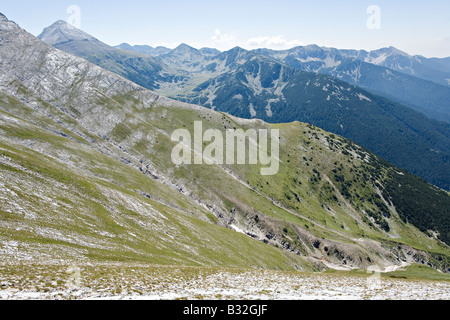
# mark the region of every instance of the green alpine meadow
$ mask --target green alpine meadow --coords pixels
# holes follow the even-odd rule
[[[387,64],[369,64],[379,52],[362,54],[313,48],[282,51],[233,49],[225,52],[206,48],[199,50],[183,45],[175,49],[129,46],[111,47],[60,20],[36,37],[0,13],[0,299],[109,299],[113,298],[190,299],[331,299],[338,297],[353,299],[380,299],[449,298],[450,278],[449,109],[442,104],[450,92],[442,78],[423,71],[405,92],[417,91],[423,83],[434,98],[421,108],[403,96],[393,97],[392,85],[403,86],[409,76],[396,70],[390,89],[366,80],[394,68]],[[363,77],[349,81],[343,68],[358,63],[371,70]],[[319,54],[345,61],[337,67],[309,65]],[[176,132],[184,133],[189,139],[178,139]],[[423,114],[435,109],[430,119]],[[262,175],[269,167],[278,169]]]

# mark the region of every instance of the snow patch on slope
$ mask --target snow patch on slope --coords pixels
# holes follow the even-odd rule
[[[362,100],[366,100],[370,102],[371,102],[373,101],[364,95],[359,93],[357,95],[362,102]]]
[[[381,65],[386,59],[387,58],[386,54],[380,54],[379,56],[375,57],[370,56],[365,59],[365,62],[377,65]]]
[[[256,117],[257,113],[255,109],[254,108],[253,104],[251,103],[250,102],[249,109],[251,117]]]

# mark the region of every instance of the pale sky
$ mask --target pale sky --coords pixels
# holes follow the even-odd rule
[[[37,35],[46,27],[58,20],[64,20],[81,27],[81,29],[109,45],[117,45],[123,42],[156,46],[161,45],[173,48],[182,43],[186,43],[196,48],[209,47],[225,50],[238,46],[248,49],[261,48],[284,49],[300,45],[314,44],[342,49],[362,49],[371,50],[389,46],[393,46],[410,54],[418,54],[428,57],[450,57],[450,0],[409,1],[401,0],[318,0],[314,1],[292,0],[229,0],[225,1],[205,0],[192,0],[188,1],[172,0],[145,1],[141,0],[116,1],[94,0],[42,0],[38,1],[24,0],[1,0],[0,11],[32,34]]]

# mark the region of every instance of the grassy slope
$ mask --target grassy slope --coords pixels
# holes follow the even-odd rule
[[[139,261],[160,264],[165,264],[238,266],[283,269],[310,267],[303,259],[227,229],[219,227],[199,218],[207,215],[204,209],[185,198],[172,199],[173,191],[143,175],[138,171],[89,148],[38,128],[1,111],[1,130],[9,136],[0,143],[2,187],[10,197],[1,199],[1,215],[2,225],[0,237],[5,241],[19,241],[21,253],[34,256],[39,260],[85,258],[96,260]],[[43,146],[51,145],[52,156],[36,152],[26,147],[26,143]],[[159,201],[150,199],[128,189],[130,185],[139,185],[142,190],[151,193],[154,198],[161,197]],[[63,154],[77,158],[65,163],[54,156]]]
[[[169,140],[172,131],[184,127],[192,131],[194,121],[202,120],[205,128],[256,128],[269,126],[257,121],[243,121],[205,109],[189,109],[154,103],[150,109],[144,107],[139,93],[129,92],[106,99],[100,99],[95,103],[106,106],[105,114],[87,114],[71,117],[49,103],[43,103],[40,113],[22,104],[16,99],[5,95],[1,96],[2,107],[20,118],[32,118],[37,124],[59,134],[49,133],[30,124],[18,126],[9,121],[2,122],[2,129],[8,139],[2,142],[5,155],[19,162],[24,161],[23,167],[32,168],[67,186],[74,184],[75,192],[56,196],[60,201],[74,207],[89,208],[89,212],[75,213],[90,217],[88,222],[114,235],[112,244],[102,236],[92,234],[92,226],[83,228],[73,222],[59,231],[64,235],[74,232],[84,235],[87,240],[85,245],[75,245],[69,241],[55,240],[54,236],[42,237],[43,232],[37,234],[30,230],[23,235],[17,234],[19,240],[46,242],[52,247],[56,244],[72,247],[88,256],[100,258],[145,260],[160,263],[246,265],[281,268],[304,267],[313,268],[310,264],[295,256],[264,245],[240,234],[211,224],[226,225],[234,208],[237,214],[233,223],[273,245],[289,244],[289,248],[300,254],[315,254],[319,257],[325,253],[323,246],[316,251],[311,242],[316,238],[350,244],[376,261],[378,253],[359,244],[359,239],[382,241],[392,247],[401,243],[447,257],[448,249],[410,225],[403,224],[395,213],[388,219],[392,232],[386,233],[364,213],[368,209],[376,211],[376,204],[356,199],[351,201],[343,196],[340,184],[334,181],[333,170],[337,168],[345,180],[355,180],[351,192],[372,199],[376,190],[357,171],[370,175],[362,156],[366,151],[360,150],[352,156],[344,151],[347,140],[334,136],[315,127],[299,123],[271,125],[281,130],[281,165],[279,175],[271,177],[261,177],[258,166],[203,166],[174,167],[169,156],[174,143]],[[110,131],[108,140],[100,139],[91,128],[81,125],[80,117],[106,117],[110,113],[120,113],[125,118]],[[174,230],[174,234],[162,234],[163,227],[150,223],[154,217],[146,217],[147,210],[163,213]],[[26,196],[30,191],[20,191],[22,187],[19,182],[13,188],[23,194],[20,198],[31,208],[40,208],[40,202]],[[31,222],[3,212],[4,219],[11,225],[25,225]],[[154,179],[139,172],[145,165],[158,179]],[[19,93],[30,98],[31,93],[17,83]],[[88,248],[92,243],[104,243],[105,248]],[[138,235],[136,241],[129,241],[127,231]],[[48,228],[47,215],[40,211],[44,221],[42,228]],[[46,113],[58,118],[59,124],[42,115]],[[55,229],[59,222],[72,219],[65,217],[54,221],[52,225]],[[7,228],[4,237],[14,239],[15,235]],[[40,161],[41,153],[52,158]],[[61,215],[60,208],[52,210],[56,216]],[[147,209],[136,209],[136,201]],[[1,115],[12,117],[4,110]],[[215,210],[206,210],[204,206],[209,206]],[[211,246],[204,245],[212,240]]]

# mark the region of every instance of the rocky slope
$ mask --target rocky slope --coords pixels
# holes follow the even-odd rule
[[[164,300],[327,300],[448,300],[450,285],[445,276],[435,272],[436,278],[441,282],[402,278],[404,273],[400,271],[376,278],[369,274],[317,273],[306,273],[266,270],[246,270],[168,266],[152,266],[141,264],[120,264],[120,268],[115,264],[102,263],[79,267],[80,277],[79,288],[67,286],[68,271],[71,266],[63,265],[50,265],[40,266],[32,265],[0,266],[0,283],[2,287],[0,298],[6,300]],[[427,269],[421,265],[421,269]]]
[[[0,20],[0,189],[0,253],[9,260],[19,260],[137,261],[163,264],[313,270],[332,268],[363,268],[374,264],[384,267],[418,262],[449,272],[448,228],[448,194],[389,164],[348,140],[304,123],[270,125],[258,120],[243,120],[205,108],[174,101],[160,96],[82,59],[55,49],[27,33],[1,15]],[[193,133],[194,121],[202,121],[205,129],[280,129],[280,170],[276,176],[261,176],[259,165],[173,165],[171,152],[176,143],[171,140],[173,130],[184,128]],[[408,197],[432,204],[425,213],[422,207],[406,208],[402,200]],[[417,221],[420,216],[429,217],[424,221]]]

